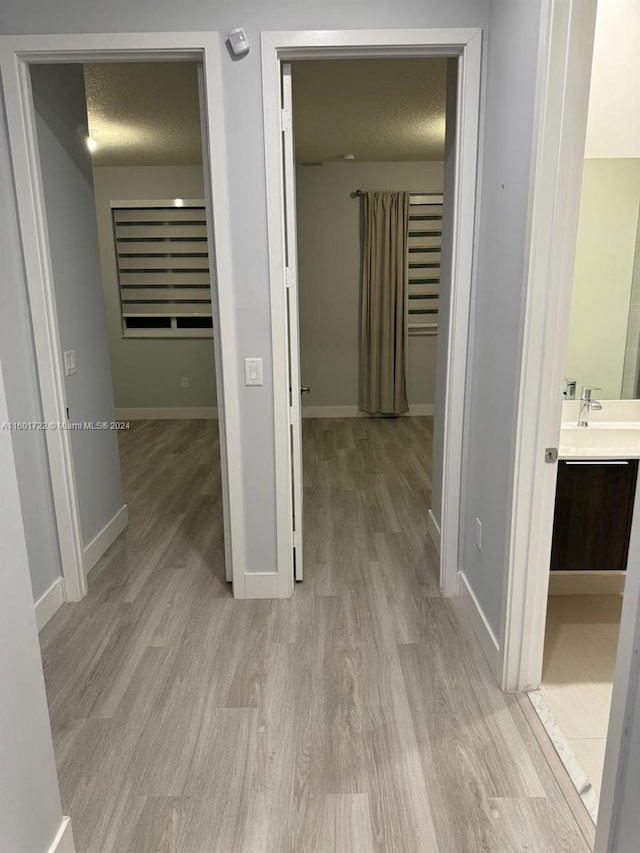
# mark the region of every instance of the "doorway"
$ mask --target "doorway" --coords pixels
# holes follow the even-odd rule
[[[598,811],[629,550],[638,471],[638,448],[640,441],[635,425],[639,409],[637,388],[639,327],[640,247],[638,237],[640,202],[640,158],[594,156],[593,136],[588,134],[583,174],[567,346],[565,394],[558,440],[560,455],[554,508],[549,587],[539,703],[545,704],[575,757],[579,782],[595,820]],[[607,280],[607,300],[598,299],[599,284]]]
[[[43,62],[60,64],[118,61],[186,61],[201,63],[200,98],[202,116],[204,169],[204,199],[210,256],[216,270],[216,281],[211,293],[220,433],[222,502],[224,522],[225,562],[229,580],[238,577],[237,595],[243,595],[243,559],[241,485],[237,470],[228,460],[237,457],[239,436],[237,425],[238,408],[234,381],[236,357],[234,327],[230,295],[230,251],[227,216],[226,180],[224,173],[224,132],[217,38],[204,36],[150,34],[137,36],[61,36],[53,47],[48,40],[45,52],[35,38],[7,37],[2,40],[2,72],[9,133],[12,143],[12,154],[32,316],[35,346],[45,422],[66,424],[68,420],[64,373],[74,367],[63,360],[54,290],[54,268],[47,224],[46,199],[40,169],[34,103],[29,70]],[[80,507],[70,429],[61,429],[47,432],[47,445],[67,600],[80,600],[86,592],[86,575]]]
[[[304,496],[302,515],[304,559],[296,546],[296,581],[304,578],[325,591],[346,586],[357,577],[364,561],[378,559],[388,567],[387,573],[398,572],[396,589],[400,590],[414,570],[419,587],[438,592],[437,557],[427,529],[431,502],[432,457],[440,292],[443,233],[443,195],[445,176],[445,127],[448,59],[442,58],[364,59],[294,61],[283,70],[291,79],[291,107],[296,187],[297,285],[289,311],[298,315]],[[375,217],[381,216],[398,240],[389,240],[389,258],[395,257],[403,271],[397,279],[384,260],[385,248],[375,244],[373,231],[365,231]],[[447,127],[449,138],[455,137],[455,127]]]
[[[219,441],[217,428],[211,280],[216,274],[210,258],[203,176],[202,141],[197,63],[139,63],[41,64],[31,67],[38,150],[54,279],[53,286],[65,375],[65,393],[82,537],[84,571],[95,584],[107,585],[113,596],[123,578],[141,590],[160,566],[181,563],[206,569],[224,586],[224,530],[221,498]],[[108,566],[107,577],[96,578]]]
[[[276,429],[278,564],[278,596],[290,596],[302,546],[302,426],[300,394],[296,278],[295,168],[290,106],[291,79],[285,68],[286,60],[388,57],[443,57],[453,59],[459,73],[454,87],[456,136],[451,153],[455,176],[451,196],[452,244],[447,254],[452,283],[449,306],[439,308],[446,320],[439,324],[438,348],[443,351],[446,374],[442,383],[441,436],[436,433],[436,465],[440,465],[435,491],[441,507],[438,542],[440,553],[439,587],[447,595],[458,595],[458,530],[462,449],[462,418],[466,364],[466,351],[471,279],[471,247],[473,234],[479,83],[480,37],[478,31],[413,31],[410,35],[394,32],[383,33],[373,43],[371,33],[325,34],[309,43],[307,34],[287,33],[263,33],[263,94],[268,185],[268,208]]]

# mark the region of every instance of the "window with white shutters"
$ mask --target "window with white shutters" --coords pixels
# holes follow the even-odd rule
[[[206,211],[203,200],[187,200],[179,202],[138,201],[135,206],[111,202],[123,333],[124,337],[212,337],[211,275],[207,237]]]
[[[409,335],[436,335],[438,330],[442,225],[442,195],[428,194],[410,194],[408,246],[408,296],[407,319]]]

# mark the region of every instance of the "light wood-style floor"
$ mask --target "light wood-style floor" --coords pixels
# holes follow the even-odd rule
[[[542,686],[541,691],[559,727],[591,783],[598,801],[601,786],[622,605],[622,595],[551,595],[548,602]]]
[[[78,853],[472,853],[583,853],[587,846],[515,695],[502,695],[452,603],[438,596],[435,557],[426,533],[432,423],[429,419],[307,421],[304,425],[306,496],[306,579],[288,601],[234,601],[224,580],[218,453],[215,422],[137,422],[121,439],[123,475],[131,525],[90,576],[89,594],[81,604],[65,605],[42,632],[42,648],[64,811],[71,815]]]

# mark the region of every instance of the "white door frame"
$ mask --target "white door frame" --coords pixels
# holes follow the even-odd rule
[[[282,216],[284,202],[280,132],[280,67],[283,60],[392,57],[460,57],[458,85],[455,213],[452,256],[452,288],[449,324],[447,386],[444,416],[443,481],[440,558],[440,585],[444,595],[458,595],[458,566],[464,396],[471,291],[478,143],[482,34],[480,28],[458,29],[363,30],[267,32],[262,34],[262,60],[268,230],[274,397],[278,587],[280,596],[290,596],[293,590],[291,503],[291,479],[290,474],[284,238]]]
[[[530,215],[531,231],[516,434],[510,544],[503,600],[501,663],[501,683],[504,690],[521,691],[538,688],[541,682],[557,466],[543,462],[545,448],[558,446],[562,408],[562,389],[569,322],[595,25],[596,0],[553,0],[549,8],[546,38],[541,38],[545,64],[538,82],[538,134],[533,169],[534,192]]]
[[[204,101],[207,146],[203,146],[203,159],[209,164],[209,236],[215,248],[216,283],[212,282],[212,299],[214,306],[214,339],[219,419],[227,578],[234,580],[234,593],[243,597],[245,567],[239,405],[237,386],[237,356],[232,279],[231,250],[219,36],[214,33],[113,33],[58,35],[20,35],[0,37],[0,62],[20,228],[44,421],[57,424],[66,422],[64,380],[55,297],[29,71],[31,63],[146,61],[194,61],[202,63],[205,83]],[[46,438],[63,571],[63,583],[66,601],[79,601],[87,590],[70,433],[64,430],[47,430]]]

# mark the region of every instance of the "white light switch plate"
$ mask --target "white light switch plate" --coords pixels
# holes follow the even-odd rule
[[[64,359],[65,375],[68,376],[76,374],[77,370],[76,369],[75,350],[70,350],[63,353]]]
[[[245,358],[245,384],[248,386],[263,386],[263,377],[262,358]]]
[[[480,520],[476,517],[476,523],[475,544],[477,549],[482,551],[482,524]]]

